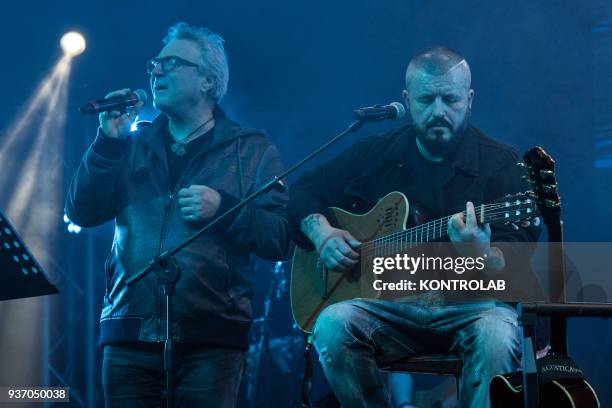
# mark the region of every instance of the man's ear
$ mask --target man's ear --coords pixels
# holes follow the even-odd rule
[[[211,89],[213,88],[214,84],[214,80],[213,78],[209,76],[205,76],[202,80],[200,84],[200,90],[206,95],[208,95]]]
[[[406,105],[407,110],[410,110],[410,106],[409,95],[407,90],[403,90],[402,93],[402,97],[404,101],[405,107]]]
[[[472,107],[472,103],[474,98],[475,92],[473,89],[470,89],[468,92],[468,108],[471,112]]]

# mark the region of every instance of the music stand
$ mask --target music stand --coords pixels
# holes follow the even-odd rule
[[[59,293],[58,289],[49,282],[43,270],[31,253],[6,216],[0,210],[0,301],[5,300],[32,297]]]

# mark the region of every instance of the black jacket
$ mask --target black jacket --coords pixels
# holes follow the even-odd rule
[[[356,213],[364,213],[370,210],[380,198],[392,191],[401,191],[411,200],[425,204],[427,212],[435,219],[465,210],[466,201],[471,201],[475,204],[488,203],[507,194],[526,191],[528,187],[521,177],[523,173],[517,165],[519,158],[512,148],[486,136],[474,127],[468,129],[451,162],[452,172],[440,193],[441,201],[429,204],[420,200],[420,192],[411,181],[413,174],[408,151],[414,148],[416,135],[413,126],[407,125],[384,134],[363,139],[331,161],[303,174],[291,188],[287,213],[293,238],[297,244],[305,248],[313,248],[310,242],[300,229],[300,223],[303,218],[314,213],[327,214],[327,207],[334,206]],[[536,242],[540,232],[539,228],[527,228],[516,231],[510,226],[492,227],[492,241],[505,242]]]
[[[145,267],[158,254],[179,244],[204,225],[183,221],[177,202],[176,191],[193,184],[206,185],[220,192],[222,199],[219,215],[273,176],[281,173],[282,167],[278,152],[261,131],[243,128],[231,121],[217,108],[214,112],[216,123],[213,141],[203,147],[186,167],[175,188],[170,191],[166,151],[161,138],[168,119],[162,114],[149,126],[125,140],[111,139],[100,133],[85,155],[71,184],[66,204],[66,213],[73,222],[84,227],[96,226],[113,219],[116,223],[114,241],[106,263],[106,290],[101,318],[100,344],[141,341],[158,342],[165,340],[165,301],[157,278],[153,273],[131,287],[126,287],[126,279]],[[270,260],[287,258],[291,249],[285,214],[286,194],[273,190],[257,199],[211,233],[205,234],[175,256],[182,271],[182,277],[177,286],[174,302],[175,320],[175,339],[179,341],[246,348],[251,319],[250,252]]]

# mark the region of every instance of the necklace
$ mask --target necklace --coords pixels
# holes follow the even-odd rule
[[[186,153],[185,145],[194,140],[203,134],[197,134],[198,130],[199,131],[203,128],[215,118],[212,116],[194,130],[187,136],[179,141],[174,142],[171,146],[171,149],[173,153],[179,156],[184,156]]]

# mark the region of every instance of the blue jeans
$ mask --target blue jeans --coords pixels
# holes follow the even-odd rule
[[[422,299],[410,302],[356,299],[332,305],[324,310],[316,321],[313,333],[313,340],[326,376],[340,403],[346,408],[369,407],[392,407],[377,366],[381,364],[393,362],[414,355],[455,352],[461,355],[464,362],[460,386],[459,407],[481,408],[489,406],[488,388],[490,380],[494,375],[516,370],[520,363],[519,332],[516,313],[513,308],[501,302],[485,301],[466,303],[445,303]]]
[[[175,386],[174,391],[176,407],[211,407],[232,408],[236,406],[237,395],[246,360],[246,353],[240,350],[227,348],[206,347],[177,344],[175,356]],[[163,365],[163,344],[131,344],[129,345],[105,345],[104,350],[102,379],[103,383],[105,404],[106,408],[125,407],[160,407],[164,406],[165,384]]]

